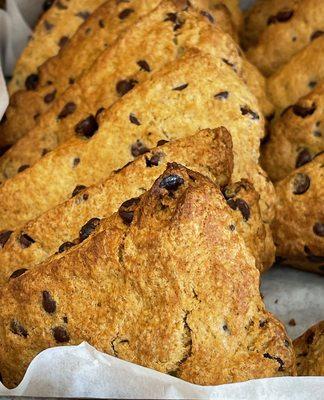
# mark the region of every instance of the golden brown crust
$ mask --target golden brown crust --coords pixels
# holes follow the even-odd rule
[[[136,205],[130,205],[127,214],[123,205],[120,213],[102,221],[96,232],[77,246],[13,280],[0,290],[0,370],[5,384],[11,387],[19,382],[32,358],[45,348],[67,344],[77,344],[85,340],[100,350],[127,360],[168,373],[198,384],[211,385],[272,376],[295,375],[295,362],[293,349],[282,324],[266,311],[259,292],[259,274],[254,265],[254,260],[239,234],[229,228],[235,219],[219,189],[209,180],[196,173],[172,164]]]
[[[0,160],[0,180],[12,178],[20,170],[21,166],[31,166],[47,152],[52,150],[75,134],[77,124],[91,115],[95,115],[100,108],[108,108],[122,96],[133,87],[148,79],[152,73],[156,73],[164,65],[182,56],[191,48],[197,48],[220,59],[225,59],[239,70],[241,69],[241,60],[238,54],[237,47],[230,37],[198,13],[191,10],[176,13],[177,9],[172,1],[164,2],[157,8],[133,25],[109,49],[105,50],[88,71],[56,101],[49,111],[41,116],[36,126],[15,144]],[[75,106],[70,113],[60,117],[68,104]],[[170,19],[170,15],[177,15],[177,21]],[[179,25],[174,32],[175,23]],[[46,89],[51,93],[51,89]]]
[[[144,146],[151,148],[161,139],[174,139],[190,135],[203,127],[225,126],[231,133],[233,141],[234,161],[234,172],[233,179],[237,180],[245,176],[251,167],[257,163],[259,156],[259,142],[263,134],[263,119],[255,100],[231,68],[224,62],[197,51],[192,51],[180,59],[166,66],[148,80],[135,88],[104,113],[100,114],[98,131],[89,139],[77,135],[67,141],[53,151],[47,154],[33,166],[4,182],[0,187],[0,199],[2,206],[2,212],[0,216],[0,229],[14,229],[37,216],[68,198],[77,184],[81,182],[87,186],[103,180],[113,170],[120,167],[132,159],[134,154]],[[221,93],[225,91],[229,94],[224,97]]]
[[[262,155],[261,160],[262,164],[272,180],[277,181],[284,178],[295,169],[310,161],[317,154],[324,150],[324,133],[323,129],[324,121],[324,82],[317,89],[301,99],[293,106],[286,110],[282,116],[275,122],[271,129],[271,133],[267,141],[262,148]]]
[[[289,61],[292,56],[311,42],[313,38],[318,36],[324,29],[324,4],[322,0],[304,0],[297,4],[295,9],[285,15],[288,15],[282,23],[276,19],[261,34],[257,45],[249,49],[247,53],[249,60],[253,63],[267,76],[273,73],[282,65]]]
[[[302,269],[324,274],[324,205],[323,201],[324,191],[324,153],[316,157],[309,163],[295,170],[283,180],[277,183],[276,188],[277,197],[276,212],[276,216],[273,222],[272,227],[275,245],[277,246],[277,253],[283,263]]]
[[[298,376],[324,376],[324,321],[320,321],[320,322],[310,328],[302,335],[296,339],[293,343],[295,350],[296,354],[296,358],[297,372]]]

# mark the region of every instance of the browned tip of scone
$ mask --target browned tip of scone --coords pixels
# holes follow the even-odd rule
[[[324,320],[319,322],[311,327],[293,342],[296,354],[297,375],[302,376],[324,376]]]

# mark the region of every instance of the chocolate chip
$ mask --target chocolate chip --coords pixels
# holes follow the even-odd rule
[[[81,11],[77,13],[76,16],[79,17],[85,21],[89,18],[90,14],[88,11]]]
[[[27,234],[24,233],[20,235],[19,239],[18,239],[20,244],[23,249],[26,248],[30,247],[36,241]]]
[[[21,165],[18,169],[17,172],[19,173],[29,168],[31,166],[27,164],[23,164],[25,165]]]
[[[259,323],[259,327],[262,328],[264,328],[266,325],[268,321],[266,320],[261,320]]]
[[[299,173],[297,175],[296,173],[293,183],[293,193],[297,195],[300,195],[304,193],[309,189],[310,185],[310,179],[307,174]]]
[[[313,343],[315,336],[315,332],[311,332],[307,335],[306,342],[309,346],[310,345]]]
[[[268,25],[272,24],[285,22],[289,21],[292,17],[294,13],[294,11],[292,10],[284,10],[286,11],[281,11],[276,14],[277,15],[271,16],[269,17],[267,23]]]
[[[187,88],[188,87],[188,83],[186,83],[181,85],[180,85],[172,89],[172,90],[177,91],[181,91]]]
[[[295,167],[298,168],[307,163],[311,161],[312,159],[312,157],[308,149],[302,149],[298,154],[296,161]]]
[[[67,331],[64,327],[60,326],[56,327],[55,326],[52,330],[53,336],[56,342],[59,343],[66,343],[70,341],[70,337]]]
[[[204,10],[202,10],[201,9],[200,14],[205,17],[210,21],[208,22],[214,23],[215,21],[213,16],[208,12]]]
[[[14,232],[10,230],[6,230],[8,231],[2,231],[0,234],[0,248],[3,248],[6,243],[9,239],[11,235]]]
[[[311,90],[315,88],[317,84],[317,82],[315,81],[309,81],[308,86]]]
[[[131,8],[127,8],[123,10],[119,13],[118,17],[122,20],[126,18],[131,14],[134,13],[134,9]]]
[[[44,309],[47,313],[52,314],[56,311],[56,303],[54,299],[52,298],[51,294],[47,291],[43,291],[42,294],[42,305]]]
[[[143,60],[139,60],[138,62],[137,60],[137,63],[141,69],[147,72],[150,72],[151,70],[149,64],[148,65],[147,61]]]
[[[69,8],[65,5],[63,4],[62,4],[60,0],[58,1],[56,1],[55,6],[59,9],[64,10]]]
[[[80,158],[79,157],[76,157],[75,159],[74,157],[73,164],[74,169],[80,162]]]
[[[59,246],[58,253],[62,253],[68,250],[74,246],[75,246],[75,244],[71,242],[67,241],[69,242],[65,242]]]
[[[311,107],[304,107],[300,105],[296,104],[292,106],[293,113],[297,116],[302,117],[300,118],[305,118],[308,116],[312,115],[316,109],[316,106],[314,102]]]
[[[146,145],[139,140],[137,140],[133,145],[132,143],[131,149],[131,153],[133,157],[136,157],[143,154],[147,153],[149,150]]]
[[[70,39],[66,36],[62,36],[59,41],[58,44],[61,49],[68,41]]]
[[[132,223],[134,215],[134,210],[135,206],[139,203],[140,199],[140,198],[136,197],[138,198],[133,198],[126,201],[120,206],[118,212],[123,221],[126,225],[130,225]]]
[[[226,100],[228,98],[229,94],[229,92],[227,91],[223,91],[221,92],[217,93],[219,94],[214,95],[214,98],[220,100]]]
[[[258,120],[260,118],[258,114],[250,109],[248,106],[241,106],[240,108],[242,115],[248,115],[254,120]]]
[[[86,186],[82,185],[77,185],[73,191],[72,194],[71,198],[72,196],[72,198],[79,194],[82,190],[86,189]]]
[[[239,209],[245,221],[248,221],[250,217],[250,208],[246,201],[240,198],[233,200],[235,199],[231,198],[227,200],[227,204],[234,210],[235,210]]]
[[[168,140],[164,140],[162,139],[157,142],[157,147],[161,146],[169,142]]]
[[[179,17],[177,13],[167,13],[167,15],[164,21],[171,21],[174,25],[174,26],[173,30],[175,31],[182,27],[182,25],[185,23]]]
[[[236,228],[234,224],[231,224],[229,227],[229,228],[231,231],[235,231]]]
[[[13,279],[17,278],[22,275],[29,270],[25,268],[21,268],[21,269],[16,270],[11,274],[9,279]]]
[[[160,188],[164,188],[171,192],[176,191],[183,183],[184,185],[184,179],[178,175],[174,174],[172,174],[167,176],[162,179],[159,185]]]
[[[121,96],[125,95],[128,92],[132,89],[134,88],[134,87],[138,82],[138,81],[134,79],[131,79],[127,80],[122,80],[117,83],[116,88],[117,93]]]
[[[21,336],[25,338],[27,338],[28,334],[27,330],[16,320],[12,320],[10,326],[10,328],[11,332],[17,335]]]
[[[279,371],[284,371],[284,362],[281,358],[274,356],[273,356],[268,353],[264,353],[263,356],[265,358],[277,361],[279,364],[278,372]]]
[[[304,247],[304,251],[307,255],[306,257],[308,261],[312,262],[313,263],[320,263],[324,262],[324,256],[320,256],[313,254],[309,247],[305,245]]]
[[[55,98],[57,92],[58,91],[54,90],[52,92],[45,95],[44,98],[44,102],[47,104],[52,102]]]
[[[98,22],[100,28],[104,28],[105,26],[105,21],[102,19],[101,18]]]
[[[140,126],[138,125],[142,125],[141,124],[138,119],[137,119],[133,113],[132,112],[129,116],[129,118],[130,122],[134,124]]]
[[[100,223],[100,219],[98,218],[91,218],[81,229],[79,235],[80,240],[83,241],[91,235],[92,233]]]
[[[44,26],[47,31],[51,31],[53,29],[54,25],[54,24],[51,23],[46,20],[44,22]]]
[[[92,115],[89,116],[83,120],[82,120],[76,124],[75,129],[74,129],[77,134],[83,136],[87,138],[91,138],[99,128],[98,124],[94,116]]]
[[[310,41],[312,41],[324,35],[324,31],[319,30],[314,32],[313,32],[310,39],[312,40]]]
[[[74,113],[77,107],[75,103],[73,102],[69,102],[65,104],[65,105],[60,112],[57,117],[59,120],[62,119],[66,118],[69,115]]]
[[[324,237],[324,223],[318,222],[316,222],[313,227],[313,231],[317,236]]]
[[[71,85],[75,83],[75,79],[71,77],[69,79],[69,84]]]
[[[39,78],[38,74],[33,73],[28,76],[25,81],[25,86],[27,90],[36,90],[37,87],[39,83]]]
[[[153,155],[152,156],[151,158],[145,157],[146,163],[146,167],[152,168],[150,167],[158,166],[162,155],[161,153],[157,153]]]
[[[68,318],[69,317],[65,316],[62,318],[64,323],[68,323]]]
[[[53,4],[55,0],[45,0],[42,6],[44,12],[51,8],[51,7]]]

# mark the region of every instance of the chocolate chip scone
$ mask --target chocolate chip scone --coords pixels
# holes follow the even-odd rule
[[[310,92],[324,81],[324,68],[323,64],[324,44],[324,37],[319,37],[306,47],[292,57],[291,60],[280,68],[271,76],[267,79],[267,88],[268,94],[275,107],[280,111],[297,102],[300,97],[304,96]]]
[[[290,12],[286,11],[285,16],[283,21],[274,16],[270,24],[261,34],[257,45],[249,49],[247,53],[249,59],[253,63],[267,76],[276,71],[276,69],[288,61],[296,53],[324,32],[324,2],[321,0],[304,0],[296,4],[295,9]]]
[[[293,342],[296,354],[296,358],[297,374],[300,376],[324,376],[324,320],[319,322],[310,328],[302,335]]]
[[[12,79],[9,85],[9,90],[11,94],[20,89],[32,89],[36,82],[36,75],[38,67],[49,58],[56,55],[61,47],[64,46],[80,25],[90,16],[92,12],[104,2],[104,0],[57,0],[44,3],[44,8],[46,12],[42,14],[34,30],[32,37],[18,60],[14,70]]]
[[[236,45],[229,35],[225,34],[206,18],[193,10],[179,12],[172,1],[164,1],[157,8],[131,27],[110,48],[103,52],[91,68],[70,88],[58,99],[50,110],[41,117],[37,125],[31,130],[6,152],[0,160],[0,180],[11,178],[19,172],[22,167],[31,166],[47,152],[51,151],[77,132],[84,133],[89,136],[96,127],[95,115],[99,109],[107,108],[135,86],[148,79],[152,73],[157,72],[164,65],[184,55],[190,48],[197,48],[234,66],[237,70],[241,70],[241,59],[238,53]],[[176,19],[169,17],[177,15]],[[128,43],[132,43],[131,49]]]
[[[2,147],[13,143],[35,125],[41,115],[50,108],[53,104],[66,89],[74,84],[78,77],[88,70],[99,55],[117,39],[119,35],[142,17],[156,8],[162,0],[131,0],[126,2],[118,2],[111,0],[105,3],[94,12],[56,56],[49,59],[39,69],[38,74],[34,76],[35,83],[32,90],[17,93],[11,98],[9,107],[0,129],[0,146]],[[173,5],[175,9],[170,15],[165,17],[168,22],[173,24],[175,37],[182,23],[177,14],[177,10],[196,8],[204,18],[222,28],[224,24],[222,22],[226,16],[231,25],[230,17],[228,14],[219,19],[219,14],[223,12],[214,5],[216,4],[205,0],[195,0],[188,3],[182,0],[173,0]],[[126,55],[131,48],[130,44],[133,40],[129,40]]]
[[[4,384],[10,387],[18,384],[32,359],[44,349],[59,345],[75,345],[85,340],[101,351],[197,384],[212,385],[273,376],[295,375],[295,358],[292,345],[282,324],[266,311],[259,292],[259,273],[255,267],[254,260],[239,233],[230,227],[235,222],[234,211],[230,208],[218,187],[201,175],[173,163],[141,199],[134,199],[119,209],[119,213],[101,222],[93,234],[76,246],[12,280],[2,288],[0,295],[0,370]]]
[[[266,142],[262,147],[262,155],[261,160],[262,164],[272,180],[277,181],[282,179],[295,169],[311,161],[314,156],[324,150],[324,133],[323,129],[324,123],[324,82],[318,88],[300,100],[294,105],[288,108],[280,118],[272,125],[270,135]]]
[[[136,156],[155,146],[160,139],[172,140],[190,135],[203,128],[225,126],[232,134],[234,157],[234,180],[240,180],[259,160],[259,143],[263,133],[263,119],[255,100],[246,87],[227,63],[194,49],[180,59],[170,63],[143,83],[138,85],[107,110],[101,113],[94,130],[81,129],[71,138],[54,150],[48,153],[32,166],[4,182],[0,187],[0,200],[2,207],[0,218],[0,229],[10,229],[15,228],[69,198],[76,185],[82,183],[87,186],[96,183],[108,176],[111,171],[122,166]],[[84,126],[84,122],[80,122],[79,126]]]
[[[302,269],[324,274],[324,205],[323,201],[324,191],[324,154],[320,154],[307,164],[294,171],[283,180],[276,185],[277,198],[276,209],[276,216],[273,222],[272,227],[275,245],[277,246],[277,254],[280,258],[281,262]]]

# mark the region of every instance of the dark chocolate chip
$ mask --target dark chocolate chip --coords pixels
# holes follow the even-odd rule
[[[98,130],[99,126],[94,116],[93,115],[89,115],[88,117],[83,120],[82,120],[76,124],[75,128],[75,132],[79,135],[83,136],[87,138],[91,138],[96,132]]]
[[[72,194],[71,198],[72,196],[72,198],[79,194],[82,190],[86,189],[86,186],[82,185],[77,185],[73,191]]]
[[[47,313],[52,314],[56,311],[56,303],[54,299],[52,298],[51,294],[47,291],[43,291],[42,294],[42,305],[44,309]]]
[[[314,32],[313,32],[310,39],[312,40],[310,41],[312,41],[324,35],[324,31],[319,30]]]
[[[310,345],[313,343],[315,336],[315,332],[311,331],[313,332],[311,332],[307,335],[306,342],[309,346]]]
[[[21,165],[18,169],[17,172],[19,173],[29,168],[31,166],[27,164],[23,164],[25,165]]]
[[[132,89],[134,88],[134,87],[138,82],[138,81],[134,79],[131,79],[127,80],[122,80],[117,83],[116,88],[117,93],[121,96],[125,95],[127,93]]]
[[[28,334],[27,330],[16,320],[12,320],[10,326],[10,328],[11,332],[17,335],[21,336],[25,338],[27,338]]]
[[[147,72],[150,72],[151,70],[149,65],[146,60],[140,60],[138,61],[137,62],[138,66],[143,70]]]
[[[77,107],[75,103],[73,102],[69,102],[65,104],[65,105],[60,112],[57,117],[59,120],[62,119],[66,118],[69,115],[74,113]]]
[[[71,85],[75,83],[75,79],[71,77],[70,77],[68,83],[69,81],[70,86]]]
[[[22,233],[18,239],[20,244],[22,248],[26,248],[30,247],[34,242],[35,244],[35,240],[28,235],[29,234]]]
[[[59,9],[64,10],[69,8],[65,5],[63,4],[61,4],[63,3],[59,0],[55,2],[55,6]]]
[[[71,242],[67,241],[69,242],[65,242],[59,246],[58,253],[62,253],[68,250],[74,246],[75,246],[75,244]]]
[[[51,31],[53,29],[54,25],[55,24],[50,23],[49,21],[45,20],[44,22],[44,26],[47,31]]]
[[[316,81],[309,81],[308,86],[312,91],[315,87],[316,87],[317,83]]]
[[[305,118],[313,114],[316,109],[316,106],[314,102],[311,107],[304,107],[297,104],[293,105],[292,107],[293,113],[297,116],[302,117],[300,118]]]
[[[241,106],[240,108],[242,115],[248,115],[254,120],[258,120],[260,118],[258,114],[250,109],[248,106]]]
[[[312,159],[312,157],[308,149],[302,149],[298,154],[296,161],[295,167],[298,168],[307,163],[311,161]]]
[[[79,235],[80,240],[82,241],[89,237],[96,228],[100,223],[100,219],[98,218],[91,218],[81,229]]]
[[[105,21],[102,19],[101,18],[98,22],[100,28],[104,28],[105,26]]]
[[[184,185],[184,180],[181,176],[174,174],[172,174],[167,176],[162,179],[159,185],[160,188],[164,188],[171,192],[176,191],[183,183]]]
[[[261,320],[259,323],[259,327],[261,328],[265,327],[268,321],[266,320]]]
[[[85,21],[89,18],[90,14],[90,12],[86,11],[81,11],[77,13],[76,16],[79,17]]]
[[[239,209],[245,221],[248,221],[250,217],[250,208],[246,201],[240,198],[233,200],[235,199],[231,198],[227,200],[227,204],[234,210],[235,210]]]
[[[279,366],[278,371],[284,371],[284,362],[281,358],[274,356],[273,356],[268,353],[265,353],[264,352],[263,357],[266,358],[277,361],[279,364]]]
[[[161,153],[157,153],[153,155],[152,154],[151,158],[145,157],[146,162],[146,166],[150,168],[156,166],[158,166],[162,155]]]
[[[51,7],[53,4],[55,0],[45,0],[42,6],[44,12],[51,8]]]
[[[47,104],[52,102],[55,98],[57,92],[58,91],[54,90],[53,91],[49,93],[44,96],[44,102]]]
[[[310,179],[307,174],[299,173],[297,175],[296,173],[293,183],[293,193],[297,195],[299,195],[303,194],[309,189],[310,185]]]
[[[186,83],[181,85],[180,85],[172,89],[172,90],[177,91],[181,91],[187,88],[188,87],[188,83]]]
[[[135,206],[139,203],[140,199],[140,198],[136,197],[138,198],[133,198],[126,201],[120,206],[118,212],[123,221],[126,225],[130,225],[132,223],[134,215],[134,210]]]
[[[313,227],[313,231],[317,236],[324,237],[324,223],[318,222],[316,222]]]
[[[119,13],[118,17],[122,20],[127,18],[130,14],[134,13],[134,9],[130,8],[127,8],[123,10]]]
[[[229,92],[227,91],[223,91],[221,92],[217,93],[219,94],[214,95],[214,98],[220,100],[226,100],[228,98],[229,94]]]
[[[11,235],[14,232],[10,230],[6,230],[8,231],[2,231],[0,234],[0,248],[3,248],[6,243],[9,239]]]
[[[70,39],[66,36],[62,36],[59,41],[58,44],[61,49],[68,41]]]
[[[284,10],[286,11],[281,11],[279,12],[275,15],[269,17],[267,23],[268,25],[277,23],[281,23],[289,21],[292,17],[294,13],[294,11],[292,10]]]
[[[169,142],[170,141],[162,139],[157,142],[157,147],[161,146]]]
[[[131,153],[133,157],[136,157],[143,154],[147,153],[149,150],[146,145],[139,140],[137,140],[133,145],[132,143],[131,149]]]
[[[79,156],[78,158],[77,156],[75,159],[74,157],[73,163],[73,167],[76,167],[78,164],[79,166],[80,160]]]
[[[37,87],[39,83],[39,78],[38,74],[33,73],[28,76],[25,81],[25,86],[27,90],[36,90]]]
[[[231,224],[229,227],[229,228],[231,231],[235,231],[236,228],[234,224]]]
[[[130,122],[134,124],[140,126],[138,125],[142,125],[141,124],[134,114],[132,112],[129,116],[129,118]]]
[[[181,28],[184,23],[184,21],[180,19],[177,13],[167,13],[167,15],[164,21],[171,21],[174,25],[174,26],[173,30],[175,31]]]
[[[52,331],[54,338],[55,339],[57,343],[66,343],[70,341],[70,337],[67,331],[64,327],[60,326],[52,328]]]
[[[21,268],[21,269],[16,270],[11,274],[9,279],[13,279],[17,278],[22,275],[29,270],[25,268]]]
[[[214,18],[210,13],[205,10],[201,10],[200,13],[202,16],[206,17],[209,21],[209,22],[213,23],[215,22]]]

